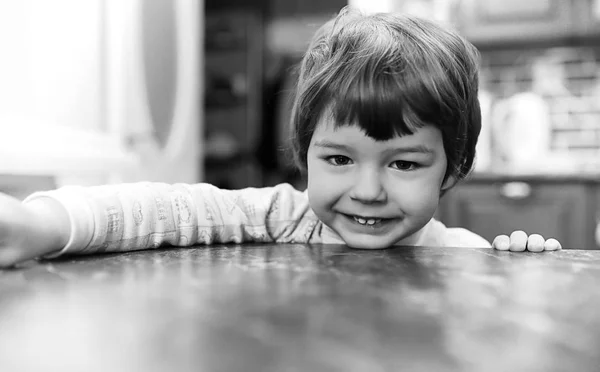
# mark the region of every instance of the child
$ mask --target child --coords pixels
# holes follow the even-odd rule
[[[345,8],[338,16],[320,28],[303,58],[292,115],[293,147],[297,163],[307,175],[308,185],[306,192],[297,191],[287,184],[262,189],[222,190],[208,184],[180,184],[142,183],[88,187],[73,186],[34,194],[22,202],[0,194],[0,265],[7,266],[26,259],[40,256],[51,257],[69,253],[115,252],[164,246],[188,246],[196,244],[262,242],[295,243],[342,243],[354,248],[375,249],[398,245],[476,247],[490,247],[489,243],[478,235],[461,228],[448,228],[433,218],[440,197],[470,172],[474,162],[475,148],[481,124],[478,96],[477,50],[459,36],[428,21],[393,14],[363,15]],[[499,236],[493,246],[500,250],[535,251],[561,249],[558,241],[518,231],[509,236]]]

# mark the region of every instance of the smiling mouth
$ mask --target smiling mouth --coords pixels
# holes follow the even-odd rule
[[[389,219],[384,218],[370,217],[361,216],[344,214],[348,219],[352,220],[358,224],[363,226],[374,227],[381,225],[381,224]]]
[[[365,218],[361,217],[353,216],[353,219],[357,222],[362,225],[372,226],[376,224],[381,222],[383,220],[380,218]]]

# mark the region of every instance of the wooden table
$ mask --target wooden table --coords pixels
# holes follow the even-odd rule
[[[487,249],[399,248],[376,251],[351,250],[343,246],[271,245],[229,246],[171,249],[71,258],[60,261],[30,262],[20,269],[0,271],[0,371],[346,371],[600,371],[600,251],[566,250],[539,254],[500,252]]]

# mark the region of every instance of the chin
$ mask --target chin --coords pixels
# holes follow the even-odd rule
[[[377,239],[370,236],[371,237],[362,237],[359,239],[344,239],[348,247],[355,249],[368,249],[372,250],[389,248],[393,246],[394,242],[385,241],[381,239]]]

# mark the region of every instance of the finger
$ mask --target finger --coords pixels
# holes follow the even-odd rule
[[[509,250],[510,238],[506,235],[499,235],[498,234],[492,243],[492,248],[493,248],[497,250],[505,251]]]
[[[560,243],[555,239],[553,238],[549,238],[551,239],[546,240],[544,244],[544,249],[547,251],[554,251],[562,249],[562,247]]]
[[[525,251],[527,242],[527,235],[524,231],[520,230],[516,231],[514,231],[510,236],[510,242],[509,249],[510,251],[519,252]]]
[[[527,250],[533,252],[540,252],[544,251],[545,247],[545,240],[541,235],[537,234],[533,234],[528,237],[527,242]]]

